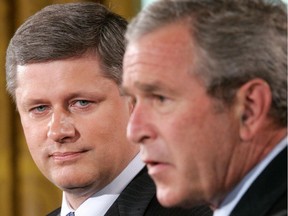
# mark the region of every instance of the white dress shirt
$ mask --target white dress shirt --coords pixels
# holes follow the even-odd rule
[[[71,208],[68,202],[67,203],[65,192],[63,192],[61,212],[60,216],[66,216],[70,212],[75,212],[75,216],[103,216],[108,210],[124,189],[137,174],[142,170],[145,165],[141,160],[139,153],[128,165],[112,182],[89,198],[83,203],[75,210]]]
[[[287,145],[287,137],[286,137],[276,146],[275,146],[273,150],[256,166],[243,178],[226,197],[221,204],[219,208],[215,210],[213,216],[229,216],[232,211],[246,191],[247,191],[250,186],[260,174],[268,165]]]

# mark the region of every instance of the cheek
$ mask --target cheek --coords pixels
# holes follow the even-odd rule
[[[45,132],[44,132],[46,127],[45,127],[42,125],[36,124],[29,121],[22,121],[23,130],[25,137],[26,142],[30,151],[34,151],[38,148],[44,145],[45,136]]]
[[[118,136],[116,134],[122,133],[126,136],[126,129],[128,122],[129,116],[129,112],[128,107],[126,107],[121,103],[114,103],[108,104],[108,101],[107,104],[103,105],[104,106],[100,109],[87,119],[87,122],[83,122],[77,126],[82,127],[82,131],[91,130],[95,132],[93,133],[97,133],[101,136],[107,136],[111,138],[116,137]]]
[[[29,139],[41,139],[46,138],[48,129],[49,122],[49,118],[47,119],[42,120],[38,120],[34,119],[27,114],[23,113],[22,114],[20,113],[22,127],[26,138]]]
[[[105,118],[94,120],[93,119],[88,122],[80,124],[78,128],[80,135],[80,139],[82,139],[82,142],[88,144],[86,145],[91,145],[92,148],[96,149],[96,153],[102,158],[106,158],[111,160],[112,154],[118,153],[122,149],[119,145],[126,141],[126,129],[124,126],[120,125],[111,117]]]
[[[46,149],[50,147],[47,143],[47,125],[43,124],[43,122],[39,123],[32,122],[29,120],[25,119],[21,119],[22,126],[25,138],[22,139],[25,140],[25,144],[26,144],[33,159],[37,165],[40,169],[45,160],[44,159],[46,155]]]
[[[166,130],[166,143],[169,143],[169,147],[170,153],[174,155],[175,159],[183,168],[187,166],[192,166],[202,162],[206,160],[213,144],[213,133],[216,133],[215,129],[204,116],[184,115],[177,118],[172,122],[169,123],[170,126],[166,126],[163,130]]]
[[[88,143],[92,141],[92,142],[96,143],[99,142],[103,143],[107,143],[111,140],[116,136],[115,133],[117,133],[117,128],[115,124],[111,124],[110,120],[97,120],[93,121],[94,120],[87,122],[79,124],[78,125],[77,130],[78,130],[80,134],[82,139],[86,139]]]

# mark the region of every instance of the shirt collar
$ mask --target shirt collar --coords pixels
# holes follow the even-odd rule
[[[75,216],[91,216],[98,215],[100,216],[105,214],[106,212],[115,201],[123,190],[138,173],[143,169],[145,165],[140,158],[140,154],[137,154],[134,158],[122,172],[109,184],[89,198],[83,203],[79,207],[76,211],[72,209],[66,199],[65,191],[64,193],[63,191],[61,212],[60,216],[66,216],[70,211],[75,211]]]
[[[281,151],[287,147],[287,137],[285,137],[264,159],[247,174],[225,198],[218,209],[215,210],[213,216],[226,216],[230,215],[230,214],[241,198],[248,189],[250,186],[260,174],[268,165]]]

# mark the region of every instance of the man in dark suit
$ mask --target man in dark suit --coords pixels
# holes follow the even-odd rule
[[[128,138],[133,142],[141,145],[141,157],[147,165],[149,174],[155,182],[159,201],[163,206],[192,206],[203,202],[209,204],[214,211],[214,216],[246,216],[287,215],[287,7],[282,1],[251,0],[158,0],[142,10],[129,25],[126,33],[127,45],[123,63],[123,92],[132,97],[136,102],[128,124]]]
[[[144,165],[139,156],[139,147],[129,142],[126,137],[126,128],[129,116],[133,108],[133,101],[122,95],[119,87],[121,83],[122,63],[124,51],[124,32],[128,23],[122,17],[110,11],[102,5],[93,3],[72,3],[48,6],[31,17],[19,28],[11,40],[7,52],[6,70],[8,91],[15,100],[30,152],[39,169],[49,180],[63,191],[62,207],[49,215],[73,215],[80,216],[123,215],[212,215],[208,207],[199,207],[189,210],[163,208],[156,200],[154,184],[148,176]]]

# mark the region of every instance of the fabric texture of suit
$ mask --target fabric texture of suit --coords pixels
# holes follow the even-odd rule
[[[145,167],[127,186],[108,210],[104,216],[212,216],[212,212],[207,206],[203,206],[195,207],[190,209],[172,208],[165,208],[160,205],[156,197],[156,188],[154,183],[147,173],[147,169]],[[59,216],[61,209],[59,208],[47,215],[48,216]]]
[[[275,158],[270,163],[258,177],[253,183],[248,190],[243,196],[239,202],[233,210],[230,216],[283,216],[287,215],[287,147]]]

